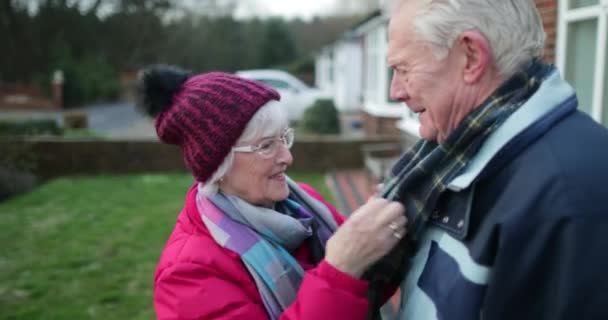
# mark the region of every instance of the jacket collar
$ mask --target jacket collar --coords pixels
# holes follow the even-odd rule
[[[177,221],[186,232],[194,234],[198,234],[209,235],[209,231],[204,224],[196,204],[196,199],[198,182],[196,182],[189,190],[186,196],[185,205]]]
[[[575,110],[577,105],[576,97],[571,86],[562,80],[558,72],[554,71],[543,83],[532,97],[506,120],[501,127],[488,137],[478,152],[471,160],[463,172],[454,178],[448,185],[448,193],[444,194],[430,218],[431,224],[439,227],[458,239],[464,239],[468,232],[475,190],[475,182],[483,177],[496,166],[494,159],[503,161],[502,165],[506,164],[501,158],[507,158],[506,162],[537,138],[552,127],[555,123]]]
[[[552,111],[572,96],[574,95],[574,90],[568,83],[562,80],[558,71],[554,70],[543,82],[537,91],[516,111],[493,133],[486,140],[461,174],[452,179],[448,186],[449,190],[458,192],[467,188],[476,180],[483,170],[499,151],[511,140],[524,130]]]

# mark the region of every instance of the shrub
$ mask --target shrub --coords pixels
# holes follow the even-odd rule
[[[307,56],[302,58],[301,58],[293,62],[286,67],[286,71],[293,74],[312,73],[314,73],[315,69],[315,61],[313,56]]]
[[[328,99],[319,99],[309,108],[305,112],[303,116],[302,124],[304,131],[311,133],[322,134],[340,134],[340,125],[338,112],[332,100]]]
[[[119,96],[120,86],[118,76],[104,59],[97,57],[92,57],[79,61],[70,61],[65,63],[57,68],[63,70],[65,75],[64,92],[64,103],[66,108],[72,108],[81,106],[82,104],[97,101],[110,101],[114,100]]]
[[[29,191],[37,185],[38,179],[32,172],[36,168],[35,155],[27,144],[13,143],[0,139],[0,150],[3,150],[0,154],[0,201],[15,195]]]
[[[64,113],[64,124],[65,128],[74,129],[84,129],[88,128],[88,120],[87,113],[83,111],[72,111]]]
[[[0,136],[20,136],[43,135],[61,135],[63,130],[59,126],[55,120],[49,119],[44,120],[32,120],[16,122],[0,121]]]
[[[64,108],[76,108],[88,103],[102,101],[114,101],[119,97],[121,88],[119,77],[115,69],[109,64],[105,58],[100,55],[94,56],[88,56],[81,59],[74,59],[68,49],[58,49],[56,53],[52,55],[51,59],[54,60],[49,70],[34,76],[34,81],[39,87],[44,88],[46,94],[51,95],[51,75],[53,71],[58,70],[63,71],[64,77],[63,92]]]

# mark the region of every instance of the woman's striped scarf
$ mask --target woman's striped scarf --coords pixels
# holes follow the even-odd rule
[[[305,272],[289,251],[297,247],[304,241],[310,241],[312,253],[316,263],[324,256],[325,243],[337,227],[329,209],[308,194],[292,181],[288,180],[290,194],[287,199],[276,204],[274,210],[257,207],[239,199],[232,198],[219,194],[207,197],[202,194],[200,186],[196,197],[197,207],[204,223],[215,241],[220,245],[238,254],[241,258],[256,284],[270,319],[278,319],[280,315],[295,299]]]
[[[545,77],[552,72],[554,68],[535,59],[500,87],[456,128],[443,144],[421,140],[410,150],[402,156],[392,170],[392,174],[381,193],[382,197],[400,202],[405,205],[408,221],[407,234],[393,250],[365,273],[364,278],[370,280],[370,311],[367,319],[378,319],[383,290],[388,284],[399,285],[409,269],[409,262],[415,251],[415,245],[422,233],[439,197],[447,188],[450,181],[461,172],[477,152],[484,141],[494,131],[536,91]]]

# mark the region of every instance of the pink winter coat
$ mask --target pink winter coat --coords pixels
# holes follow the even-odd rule
[[[253,279],[237,254],[219,246],[210,235],[199,214],[195,201],[196,185],[190,189],[187,195],[185,207],[178,216],[177,223],[163,251],[155,274],[154,293],[154,302],[157,319],[237,319],[256,320],[269,319]],[[282,314],[280,319],[316,320],[327,319],[365,319],[368,307],[366,295],[368,286],[366,281],[360,280],[343,273],[324,261],[315,267],[311,264],[308,246],[303,245],[293,253],[306,272],[295,302]],[[344,218],[313,189],[305,185],[300,185],[307,193],[325,203],[331,211],[338,224],[342,223]]]

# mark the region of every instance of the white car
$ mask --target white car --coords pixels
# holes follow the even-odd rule
[[[287,111],[288,119],[293,122],[301,121],[304,111],[318,99],[329,99],[330,97],[322,94],[320,90],[308,86],[303,82],[294,76],[286,72],[280,70],[266,69],[259,69],[255,70],[242,70],[235,73],[242,77],[259,81],[264,83],[278,91],[281,96],[280,105],[284,106]]]

